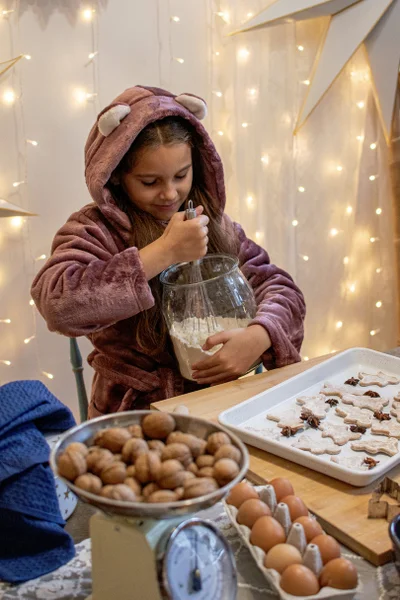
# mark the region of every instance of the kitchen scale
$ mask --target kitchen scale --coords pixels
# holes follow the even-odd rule
[[[230,546],[214,523],[193,514],[211,507],[225,497],[231,488],[245,476],[248,466],[248,452],[243,443],[235,436],[219,425],[187,415],[173,414],[178,430],[206,439],[209,434],[220,431],[226,432],[241,453],[240,471],[236,478],[227,485],[210,494],[189,500],[158,504],[123,502],[97,496],[78,488],[72,483],[60,477],[77,496],[101,510],[90,519],[90,531],[92,550],[92,571],[93,593],[87,600],[230,600],[236,599],[237,587],[236,565]],[[53,471],[57,474],[57,456],[72,442],[91,444],[93,437],[100,429],[140,424],[144,416],[152,411],[133,411],[96,418],[77,426],[65,433],[51,452],[50,461]]]

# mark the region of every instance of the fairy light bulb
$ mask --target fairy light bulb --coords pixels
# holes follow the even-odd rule
[[[309,361],[309,357],[308,356],[304,356],[303,359],[305,361]]]
[[[247,206],[250,208],[253,208],[254,204],[254,200],[252,196],[250,194],[246,199]]]
[[[257,242],[261,242],[262,241],[264,237],[264,233],[261,231],[256,231],[255,234],[255,238]]]
[[[237,55],[239,60],[244,61],[249,57],[250,53],[250,51],[246,48],[244,47],[239,49]]]
[[[370,237],[370,240],[368,240],[372,243],[374,243],[380,239],[376,237]]]
[[[292,220],[292,225],[293,227],[297,227],[299,222],[297,221],[299,220],[296,219]]]
[[[92,60],[97,56],[98,52],[99,51],[97,51],[89,53],[88,57],[90,61],[91,60]]]
[[[337,236],[339,232],[336,228],[332,228],[330,231],[330,236],[333,237]]]
[[[7,360],[0,360],[0,363],[7,366],[11,366],[12,362],[11,364],[11,361]]]
[[[305,191],[305,187],[301,186],[300,187],[299,185],[298,190],[300,193],[304,193]]]
[[[246,128],[250,125],[246,122],[244,122],[241,124],[242,128]]]
[[[3,103],[7,105],[13,105],[16,99],[16,95],[15,92],[11,89],[4,91],[2,98],[3,99]]]
[[[307,86],[311,85],[310,84],[310,80],[306,79],[307,80],[303,80],[302,83],[303,84]]]
[[[0,319],[0,323],[9,324],[11,323],[11,319]]]
[[[44,371],[42,371],[42,374],[49,379],[54,379],[54,375],[48,372]]]
[[[343,259],[343,264],[346,265],[349,263],[349,257],[347,256],[346,255]]]
[[[378,332],[379,334],[380,329],[375,329],[377,330],[371,330],[369,333],[371,337],[372,335],[372,337],[376,335]]]
[[[35,304],[33,299],[30,299],[29,301],[29,305],[33,307]]]
[[[268,165],[269,163],[269,157],[266,153],[265,155],[262,155],[261,160],[261,161],[264,165]]]
[[[87,8],[89,9],[84,9],[81,14],[82,14],[83,21],[84,20],[88,22],[90,22],[93,18],[95,11],[95,9],[91,9]]]
[[[24,58],[27,60],[31,60],[32,56],[28,54],[24,54]]]
[[[341,165],[337,165],[336,168],[337,172],[342,172],[343,170],[343,166]]]
[[[371,143],[370,145],[370,149],[373,150],[375,150],[377,147],[377,143]]]
[[[365,106],[365,102],[361,101],[359,102],[357,102],[357,106],[359,109],[363,109]]]
[[[78,104],[83,104],[95,96],[97,94],[89,93],[83,89],[78,88],[74,90],[73,94],[75,99]]]
[[[180,64],[183,64],[185,62],[183,58],[179,57],[174,57],[174,60]]]
[[[14,188],[16,188],[25,183],[25,181],[15,181],[17,182],[13,182],[13,184],[12,184]]]
[[[382,306],[382,301],[377,301],[375,305],[377,308],[381,308]]]
[[[356,287],[355,283],[351,283],[353,284],[349,284],[348,288],[351,293],[354,293],[356,289]]]
[[[352,215],[353,210],[352,206],[349,205],[346,209],[346,213],[350,215],[351,213]]]
[[[376,180],[376,176],[375,175],[371,175],[370,177],[369,175],[369,180],[372,182]]]
[[[364,136],[362,135],[358,135],[356,138],[358,141],[363,142],[364,140]]]
[[[35,140],[27,139],[26,142],[31,145],[35,147],[39,146],[38,145],[38,142]]]
[[[255,97],[257,94],[257,89],[255,88],[250,88],[248,91],[249,96],[251,97]]]
[[[224,134],[225,133],[221,130],[220,130],[217,132],[219,136],[223,136]]]
[[[380,267],[379,266],[376,270],[376,273],[379,274],[382,272],[382,268]]]
[[[172,21],[176,23],[179,23],[180,22],[180,18],[177,16],[172,16],[171,18],[171,22]]]
[[[223,94],[222,93],[221,91],[213,91],[213,92],[217,97],[221,98]]]
[[[377,208],[375,212],[376,212],[377,215],[381,215],[382,214],[382,210],[381,208]]]
[[[35,335],[33,335],[28,338],[24,339],[24,344],[26,344],[26,345],[30,343],[35,337]]]
[[[247,18],[251,18],[253,15],[253,13],[252,12],[248,12],[246,16]]]
[[[336,324],[336,329],[341,329],[343,325],[343,322],[341,321],[337,321]]]
[[[297,50],[301,52],[305,51],[304,50],[304,46],[302,45],[297,45]]]
[[[13,228],[18,229],[22,227],[23,223],[24,222],[22,217],[20,216],[10,217],[10,223]]]
[[[41,255],[36,258],[35,257],[35,261],[45,260],[47,258],[46,254],[43,254]]]

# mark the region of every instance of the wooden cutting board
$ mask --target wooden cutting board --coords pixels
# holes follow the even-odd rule
[[[290,479],[297,495],[301,497],[309,508],[317,517],[325,531],[378,567],[393,559],[392,549],[388,531],[388,522],[383,519],[367,519],[368,504],[372,491],[379,485],[380,479],[368,487],[357,488],[332,478],[253,447],[249,446],[250,460],[250,468],[252,472],[268,481],[276,477],[286,477]],[[215,421],[221,412],[329,358],[327,356],[314,359],[270,372],[199,391],[153,404],[152,409],[172,412],[177,405],[183,404],[188,407],[191,415]],[[391,471],[386,475],[400,483],[400,466]]]

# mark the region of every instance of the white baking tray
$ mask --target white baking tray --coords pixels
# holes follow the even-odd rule
[[[342,385],[351,377],[357,377],[360,371],[375,373],[379,371],[400,377],[400,359],[383,353],[363,348],[354,348],[340,353],[318,365],[221,413],[219,417],[220,423],[232,430],[246,443],[301,465],[356,486],[366,486],[400,463],[400,450],[395,456],[391,457],[381,453],[374,455],[364,452],[358,452],[351,450],[349,441],[345,446],[340,446],[341,452],[336,457],[358,457],[363,458],[369,456],[380,462],[370,470],[350,468],[332,462],[329,454],[315,455],[310,452],[293,448],[292,444],[304,433],[315,439],[321,439],[321,432],[310,428],[289,438],[282,436],[276,422],[265,418],[269,412],[278,410],[283,412],[295,406],[297,397],[304,395],[311,396],[319,393],[324,383],[328,381],[333,384]],[[400,385],[387,385],[386,387],[370,386],[363,389],[377,391],[382,398],[392,399],[400,390]],[[343,424],[343,418],[336,415],[333,407],[323,422]],[[369,429],[359,440],[366,441],[370,439],[384,441],[389,437],[373,435]],[[261,430],[272,430],[276,435],[275,439]],[[384,408],[384,412],[390,412],[391,403]],[[396,417],[392,416],[392,420],[396,421]]]

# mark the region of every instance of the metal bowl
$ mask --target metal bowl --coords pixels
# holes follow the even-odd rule
[[[174,518],[181,515],[190,514],[209,508],[226,496],[231,488],[243,478],[247,472],[249,461],[247,448],[235,435],[220,425],[188,415],[173,414],[178,429],[183,432],[193,434],[205,440],[209,434],[216,432],[224,432],[229,436],[232,442],[241,452],[240,471],[236,478],[216,491],[193,499],[167,503],[159,503],[155,504],[119,501],[101,497],[83,490],[59,475],[57,467],[58,457],[71,442],[83,442],[90,446],[95,435],[99,430],[111,427],[127,427],[134,424],[140,424],[144,416],[155,411],[129,411],[103,416],[86,422],[67,431],[60,439],[51,452],[50,457],[50,464],[53,471],[80,499],[95,506],[108,514],[136,518],[161,519]]]

